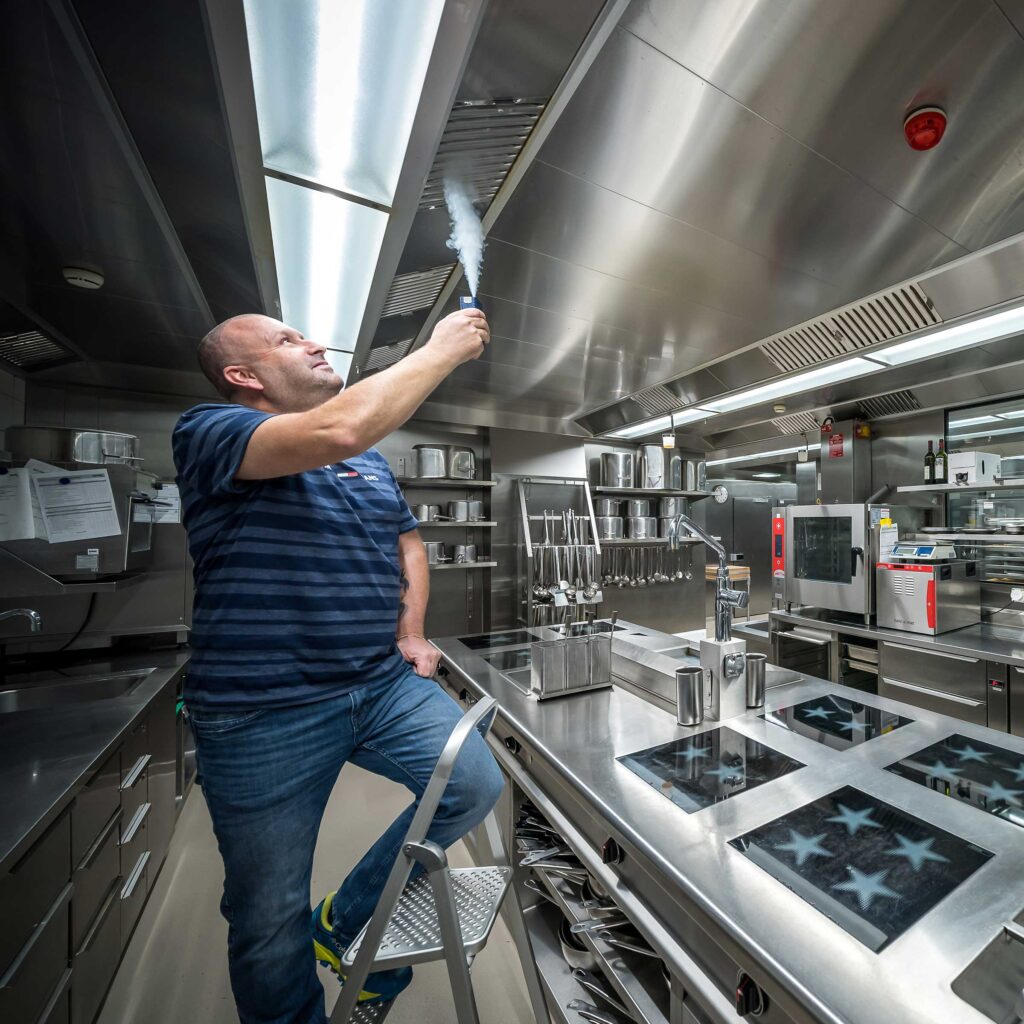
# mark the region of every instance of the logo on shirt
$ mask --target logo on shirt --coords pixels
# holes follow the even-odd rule
[[[368,481],[379,482],[379,476],[371,474],[364,474],[363,478]]]
[[[361,474],[356,471],[346,471],[342,472],[336,472],[336,477],[340,479],[345,479],[361,477],[368,481],[379,482],[379,476],[374,474]]]

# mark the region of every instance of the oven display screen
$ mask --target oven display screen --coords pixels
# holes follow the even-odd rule
[[[830,583],[851,584],[853,580],[854,566],[852,551],[852,519],[848,517],[794,517],[793,528],[794,534],[793,557],[795,578]]]

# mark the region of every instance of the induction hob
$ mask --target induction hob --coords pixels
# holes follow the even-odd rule
[[[730,841],[731,845],[876,953],[907,930],[990,859],[994,854],[853,787],[844,787]]]
[[[888,766],[887,770],[942,794],[969,803],[983,811],[1024,827],[1024,755],[989,743],[954,734]]]
[[[530,667],[532,663],[532,656],[530,647],[525,649],[503,650],[488,654],[482,655],[482,659],[500,672],[506,672]]]
[[[617,758],[624,765],[687,812],[697,811],[754,788],[803,767],[802,763],[727,727],[718,728]]]
[[[836,695],[824,695],[783,708],[767,712],[759,717],[804,737],[840,750],[847,749],[911,723],[911,719]]]
[[[479,651],[528,643],[540,639],[537,634],[527,630],[521,629],[475,636],[467,636],[458,638],[461,643],[471,650]]]

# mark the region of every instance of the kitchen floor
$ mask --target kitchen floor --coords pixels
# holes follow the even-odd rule
[[[168,856],[96,1024],[181,1024],[181,1020],[211,1024],[233,1024],[238,1020],[231,995],[226,958],[226,925],[218,910],[223,871],[205,802],[199,788],[194,786],[179,818]],[[316,900],[332,888],[408,802],[409,791],[349,764],[343,771],[328,803],[314,865],[312,887]],[[511,938],[500,917],[485,948],[474,961],[473,981],[482,1024],[530,1024],[532,1020],[524,980]],[[416,968],[414,982],[389,1013],[387,1024],[453,1024],[455,1018],[445,964],[439,961]],[[337,982],[327,970],[319,968],[326,989],[328,1014],[339,992]],[[453,867],[472,864],[462,842],[449,851]]]

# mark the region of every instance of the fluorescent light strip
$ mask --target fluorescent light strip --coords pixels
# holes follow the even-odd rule
[[[950,434],[950,440],[964,440],[1009,435],[1018,435],[1024,432],[1024,426],[1017,426],[991,430],[984,430],[962,433],[956,432]]]
[[[871,351],[870,357],[888,366],[897,366],[991,341],[1002,340],[1024,331],[1024,307],[1013,308],[936,330],[929,333],[878,351]]]
[[[701,408],[691,408],[679,412],[671,416],[667,415],[636,423],[605,434],[608,438],[630,439],[655,433],[666,429],[670,429],[674,418],[675,425],[678,426],[707,418],[715,414]]]
[[[957,420],[949,420],[949,427],[963,427],[987,423],[996,423],[1000,421],[1000,417],[986,415]]]
[[[760,479],[776,479],[781,477],[781,474],[777,472],[760,472],[752,474],[753,478]]]
[[[706,466],[714,466],[747,461],[761,461],[776,456],[793,454],[807,450],[811,450],[808,446],[800,445],[800,446],[736,456],[718,460],[707,460]]]

